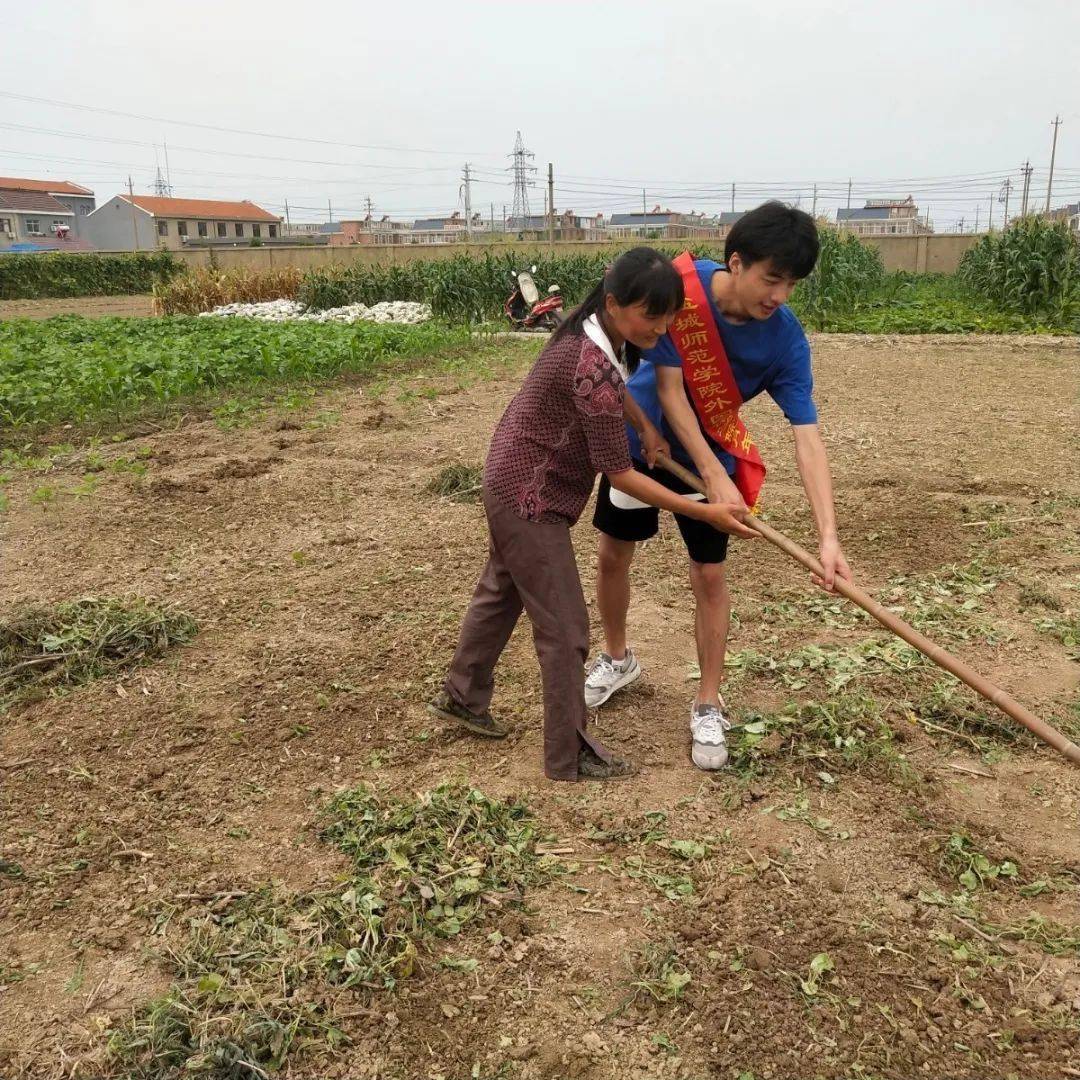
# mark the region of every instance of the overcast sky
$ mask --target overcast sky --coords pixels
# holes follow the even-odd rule
[[[460,205],[461,169],[467,160],[474,170],[473,207],[499,217],[514,198],[506,170],[517,130],[535,155],[537,185],[530,193],[533,212],[543,212],[542,178],[553,161],[559,209],[626,211],[657,205],[711,212],[722,209],[747,208],[773,194],[809,209],[818,183],[818,212],[846,204],[849,177],[855,206],[868,197],[914,194],[940,229],[985,218],[1005,177],[1016,182],[1009,213],[1017,209],[1023,161],[1032,161],[1032,201],[1045,202],[1053,118],[1061,115],[1053,203],[1080,199],[1080,3],[1062,0],[878,3],[814,0],[545,3],[366,3],[311,0],[306,4],[223,0],[157,6],[129,0],[3,3],[3,61],[0,76],[0,175],[65,178],[86,184],[104,201],[133,178],[136,192],[149,192],[166,140],[174,195],[251,199],[280,214],[288,198],[292,221],[334,218],[360,216],[369,195],[377,212],[403,217],[444,215]]]

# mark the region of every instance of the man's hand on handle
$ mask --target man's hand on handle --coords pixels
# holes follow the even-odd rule
[[[832,593],[836,578],[841,578],[849,583],[853,580],[851,571],[837,537],[830,537],[822,541],[819,550],[819,559],[825,572],[824,579],[812,574],[812,583]]]

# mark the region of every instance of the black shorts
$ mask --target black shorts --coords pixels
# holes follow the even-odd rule
[[[659,509],[654,507],[624,509],[611,504],[611,485],[606,476],[602,476],[593,517],[593,525],[600,531],[616,540],[638,542],[654,537],[659,529]],[[690,559],[701,564],[715,564],[725,562],[729,535],[695,518],[674,514],[675,519],[686,546]],[[633,468],[678,494],[690,494],[693,490],[679,479],[660,467],[650,470],[635,460]]]

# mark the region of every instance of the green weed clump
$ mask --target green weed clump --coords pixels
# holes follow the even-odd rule
[[[150,292],[155,286],[168,281],[182,272],[183,264],[167,251],[123,254],[71,253],[7,254],[0,260],[0,300],[78,297],[96,295],[131,295]]]
[[[189,642],[197,631],[195,620],[186,613],[137,597],[119,598],[86,598],[53,606],[33,608],[0,622],[0,708],[28,697],[38,697],[49,692],[70,688],[142,663],[164,654],[172,646]]]
[[[409,935],[432,932],[444,937],[456,934],[480,914],[485,896],[542,883],[550,878],[551,866],[535,857],[536,826],[524,804],[495,801],[476,789],[444,785],[416,800],[403,800],[358,788],[335,797],[328,810],[334,820],[321,835],[353,859],[353,873],[379,896],[393,897],[397,929]]]
[[[647,942],[631,960],[631,975],[627,982],[629,993],[615,1012],[621,1012],[640,998],[644,997],[662,1005],[671,1005],[680,1000],[692,979],[691,974],[680,961],[675,941],[671,939],[661,943]]]
[[[484,467],[477,465],[452,464],[442,469],[425,487],[425,492],[449,499],[454,502],[479,502]]]
[[[944,845],[940,861],[940,868],[951,877],[955,878],[963,888],[970,892],[990,886],[1001,878],[1014,879],[1018,877],[1019,870],[1015,861],[1008,859],[996,862],[975,847],[970,837],[961,832],[954,832],[948,838]]]
[[[776,713],[748,713],[744,722],[733,727],[728,739],[733,769],[745,776],[756,776],[772,760],[787,760],[811,765],[832,780],[832,772],[847,769],[881,773],[899,782],[913,782],[914,772],[901,755],[896,732],[887,717],[887,708],[870,695],[849,693],[824,702],[813,701],[791,705]]]
[[[391,989],[422,966],[441,940],[456,936],[483,917],[488,907],[522,904],[526,888],[545,884],[558,870],[557,862],[535,854],[536,824],[524,804],[501,802],[462,784],[444,784],[413,800],[358,788],[341,793],[329,803],[321,838],[350,857],[350,870],[337,887],[299,894],[269,886],[247,895],[229,893],[191,916],[180,938],[162,951],[176,982],[167,994],[143,1007],[108,1035],[109,1076],[157,1080],[192,1075],[245,1078],[277,1070],[300,1051],[326,1052],[347,1041],[341,1014],[355,1008],[355,997]],[[164,929],[180,909],[166,906],[157,915]]]
[[[64,317],[38,322],[26,320],[0,321],[0,424],[14,427],[120,418],[151,406],[161,406],[195,394],[240,386],[324,380],[346,373],[369,374],[392,360],[435,353],[464,345],[469,340],[464,333],[435,325],[322,325],[306,323],[274,324],[239,318],[215,319],[174,316],[157,319],[88,318]]]

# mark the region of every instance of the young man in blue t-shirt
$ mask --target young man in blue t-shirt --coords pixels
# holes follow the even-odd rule
[[[744,215],[733,227],[725,243],[725,264],[696,259],[695,265],[744,403],[766,391],[792,425],[796,462],[819,535],[819,557],[826,573],[821,585],[830,590],[836,577],[852,578],[838,539],[830,473],[813,398],[809,343],[798,320],[786,304],[797,281],[811,273],[820,249],[815,223],[807,213],[771,201]],[[696,603],[695,629],[700,672],[699,688],[690,711],[693,762],[703,769],[718,769],[728,762],[725,735],[730,723],[720,691],[731,605],[724,565],[729,537],[692,518],[675,515],[690,558],[690,579]],[[598,601],[606,642],[586,679],[586,702],[594,708],[641,675],[641,667],[627,643],[626,626],[630,592],[629,573],[636,543],[657,534],[660,512],[624,496],[602,480],[593,521],[600,534],[597,585]],[[644,358],[627,384],[629,393],[671,446],[643,446],[632,428],[628,432],[635,467],[643,470],[659,448],[699,474],[712,502],[739,503],[749,513],[733,480],[735,459],[706,434],[684,383],[681,360],[668,334]],[[652,477],[690,498],[702,498],[659,468]],[[735,534],[750,538],[758,535],[745,527]]]

